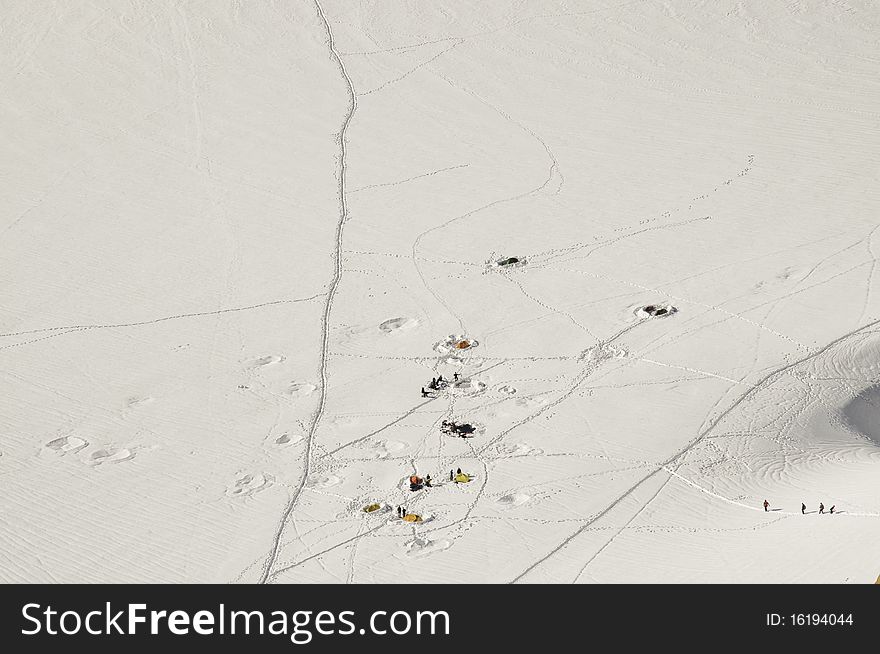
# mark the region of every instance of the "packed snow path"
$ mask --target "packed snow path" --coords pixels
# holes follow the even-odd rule
[[[338,136],[339,154],[338,179],[340,214],[336,230],[336,241],[333,256],[333,272],[325,302],[321,325],[320,366],[319,376],[320,380],[318,405],[312,417],[305,439],[304,468],[300,480],[283,512],[272,546],[260,579],[260,583],[265,583],[272,572],[277,559],[283,533],[288,520],[294,509],[311,471],[313,441],[326,407],[328,374],[328,364],[330,341],[330,323],[332,307],[343,273],[342,258],[344,226],[348,216],[346,193],[346,142],[348,127],[357,108],[357,99],[351,79],[347,72],[334,43],[332,30],[320,2],[314,1],[327,35],[328,46],[345,82],[349,105]]]

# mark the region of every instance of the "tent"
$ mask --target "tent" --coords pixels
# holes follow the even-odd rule
[[[401,518],[403,520],[412,523],[418,523],[423,521],[420,515],[414,514],[407,514]]]
[[[467,483],[471,481],[471,476],[466,473],[458,473],[454,478],[454,483]]]

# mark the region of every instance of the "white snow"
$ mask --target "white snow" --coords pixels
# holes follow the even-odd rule
[[[880,70],[876,51],[880,12],[872,2],[525,1],[349,2],[119,2],[99,4],[11,2],[0,8],[0,135],[0,376],[0,582],[828,582],[872,582],[880,572],[880,295],[877,285]],[[443,419],[480,425],[472,439],[442,433]],[[441,373],[450,386],[424,399],[418,391]],[[410,492],[411,474],[432,475],[433,487]],[[641,310],[650,304],[676,309],[658,320]],[[407,524],[395,516],[398,504],[423,520]],[[450,483],[450,469],[472,474],[471,483]]]

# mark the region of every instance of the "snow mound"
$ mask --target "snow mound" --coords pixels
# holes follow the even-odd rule
[[[126,402],[127,406],[132,408],[146,405],[154,402],[154,398],[151,396],[136,396],[129,398]]]
[[[249,496],[259,492],[271,486],[274,482],[274,477],[266,473],[258,473],[254,474],[246,474],[238,478],[233,486],[227,491],[227,495],[234,497],[240,497]]]
[[[66,436],[52,440],[46,443],[45,447],[60,454],[74,453],[88,446],[88,441],[75,436]]]
[[[523,493],[511,493],[500,497],[495,501],[499,506],[506,509],[509,509],[521,506],[529,502],[532,498],[527,494]]]
[[[618,358],[626,358],[628,355],[628,350],[622,346],[606,343],[600,343],[595,346],[583,351],[579,357],[579,360],[592,364],[598,364],[611,359]]]
[[[452,545],[451,541],[447,539],[432,540],[418,537],[406,542],[404,546],[406,555],[410,557],[424,557],[442,551],[449,549]]]
[[[90,456],[88,462],[92,465],[99,465],[105,463],[117,463],[134,458],[135,453],[126,448],[117,449],[113,448],[105,448],[94,451]]]
[[[880,447],[880,386],[872,386],[862,391],[842,407],[840,413],[845,424],[850,428]]]
[[[542,453],[541,449],[532,447],[532,446],[525,443],[517,443],[513,444],[509,443],[502,443],[497,446],[497,451],[501,454],[512,456],[521,456],[534,455]]]
[[[487,385],[483,382],[478,380],[468,379],[464,379],[453,383],[449,387],[452,393],[456,394],[471,395],[475,395],[485,392]]]
[[[285,445],[294,444],[299,442],[303,440],[303,435],[296,435],[292,437],[289,433],[285,433],[275,439],[275,443],[279,445]]]
[[[390,440],[374,441],[370,447],[372,457],[378,459],[384,459],[389,457],[406,449],[407,444],[399,441]]]
[[[314,384],[308,383],[299,383],[295,382],[290,384],[286,392],[290,397],[306,397],[312,394],[318,388]]]
[[[256,359],[251,363],[251,367],[256,368],[277,364],[282,362],[286,359],[283,355],[268,355]]]
[[[305,485],[310,488],[329,488],[338,485],[342,482],[341,478],[335,475],[326,475],[319,473],[312,473],[307,479]]]
[[[378,327],[380,331],[386,334],[392,334],[399,331],[414,329],[418,324],[418,320],[412,318],[399,317],[387,320],[381,323]]]

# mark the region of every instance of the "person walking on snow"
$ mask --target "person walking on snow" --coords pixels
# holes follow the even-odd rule
[[[834,513],[835,507],[833,504],[830,508],[829,513],[832,514]]]
[[[454,476],[453,470],[450,470],[449,480],[453,482]]]
[[[428,394],[424,387],[421,387],[421,395],[423,398],[428,397]]]
[[[765,513],[766,512],[768,511],[769,503],[765,498],[763,505]]]
[[[802,505],[802,514],[805,514],[806,506],[803,502]]]
[[[460,375],[458,372],[455,372],[454,375],[454,381],[458,382]]]
[[[431,477],[429,473],[425,478],[425,486],[427,487],[431,487]]]
[[[819,508],[819,514],[824,514],[824,504],[822,503],[820,503]]]

